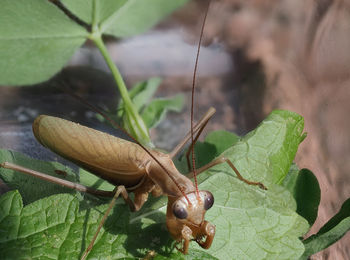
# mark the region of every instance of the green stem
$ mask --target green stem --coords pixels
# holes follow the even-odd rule
[[[141,143],[149,146],[153,146],[149,135],[148,130],[142,118],[138,113],[129,96],[127,88],[118,68],[112,60],[99,32],[93,32],[90,37],[91,40],[93,40],[103,56],[107,64],[110,69],[115,80],[117,84],[119,91],[124,102],[125,113],[128,119],[130,129],[128,129],[134,137]]]
[[[118,68],[117,67],[110,57],[106,47],[103,42],[101,37],[97,37],[93,39],[93,40],[103,56],[108,66],[109,67],[116,82],[120,93],[122,97],[122,98],[127,106],[133,106],[130,97],[129,97],[127,88]]]
[[[93,0],[92,5],[93,3],[92,22],[92,31],[95,32],[98,30],[98,22],[97,24],[98,19],[97,4],[96,0]]]

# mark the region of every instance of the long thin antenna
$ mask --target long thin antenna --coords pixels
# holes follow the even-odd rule
[[[159,165],[169,177],[175,184],[184,197],[185,197],[189,204],[191,204],[182,187],[177,183],[175,179],[169,172],[161,162],[144,146],[126,131],[123,127],[118,124],[103,111],[103,109],[99,109],[99,108],[91,104],[76,94],[68,88],[67,87],[63,89],[73,97],[88,107],[92,110],[98,113],[104,117],[107,121],[127,135],[130,138],[137,144],[156,161]]]
[[[194,94],[196,81],[196,77],[198,65],[200,49],[204,31],[206,19],[207,17],[211,1],[212,0],[209,0],[205,14],[201,29],[200,37],[198,45],[195,63],[193,77],[192,83],[191,104],[191,141],[192,161],[192,167],[194,179],[196,190],[197,196],[199,197],[198,183],[195,164],[194,140],[194,132],[193,128],[194,114]]]

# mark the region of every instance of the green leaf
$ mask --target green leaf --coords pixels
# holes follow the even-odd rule
[[[181,93],[171,98],[160,98],[152,100],[150,104],[147,106],[145,108],[141,114],[141,116],[149,129],[154,127],[165,118],[167,111],[171,111],[180,112],[183,106],[184,102],[184,97]]]
[[[139,213],[131,213],[121,199],[104,225],[90,254],[89,258],[111,259],[142,257],[151,250],[155,250],[157,254],[173,259],[198,259],[209,253],[208,260],[211,256],[221,259],[297,259],[304,253],[304,246],[299,238],[307,232],[309,226],[306,220],[296,213],[297,205],[290,192],[283,187],[267,182],[270,178],[265,173],[271,169],[271,160],[279,157],[275,167],[281,169],[293,155],[295,148],[292,144],[297,143],[301,135],[300,123],[301,117],[291,112],[277,111],[271,115],[254,131],[228,149],[223,153],[240,169],[245,169],[246,178],[250,174],[253,179],[266,181],[269,189],[265,191],[255,186],[248,185],[240,181],[224,163],[208,170],[205,174],[211,174],[200,184],[200,189],[209,190],[215,195],[215,205],[206,213],[206,220],[216,224],[216,235],[211,248],[207,250],[201,249],[195,242],[191,243],[189,251],[199,253],[195,256],[181,257],[173,248],[173,241],[166,230],[165,224],[166,198],[157,199],[151,198]],[[38,256],[57,259],[79,258],[91,239],[107,205],[90,208],[86,206],[78,208],[79,202],[74,196],[59,194],[37,201],[9,215],[9,210],[1,212],[0,231],[5,229],[9,236],[0,236],[0,258],[15,259],[22,257],[34,257]],[[257,146],[261,152],[256,159],[260,167],[253,163],[247,164],[237,152],[242,152],[243,141],[250,149],[242,154],[248,162],[253,162]],[[5,198],[1,197],[0,209],[8,209],[10,205],[19,205],[9,195]],[[18,230],[18,223],[23,223],[24,230],[16,233],[10,230]],[[279,136],[281,129],[288,129],[288,135]],[[266,144],[272,137],[277,138],[274,142]],[[15,216],[13,223],[9,222],[10,216]],[[289,145],[285,145],[287,139]]]
[[[295,202],[290,193],[281,187],[277,186],[270,186],[269,191],[264,191],[258,188],[247,185],[243,183],[236,178],[230,176],[226,173],[218,173],[205,181],[199,188],[212,191],[216,201],[213,207],[206,215],[209,220],[216,224],[217,232],[215,239],[212,246],[207,252],[221,259],[296,259],[302,255],[304,248],[299,237],[306,233],[309,227],[306,221],[295,212],[296,206]]]
[[[292,112],[281,110],[275,110],[254,130],[249,133],[237,142],[236,136],[230,140],[234,143],[233,147],[220,154],[226,158],[230,158],[243,177],[250,180],[263,182],[268,188],[269,184],[277,184],[281,183],[287,174],[294,158],[300,141],[303,136],[303,118],[299,115]],[[226,163],[209,169],[210,175],[223,167],[227,169],[230,167]],[[181,158],[180,169],[187,169],[185,158]],[[213,154],[213,148],[208,144],[208,153]],[[227,171],[233,175],[233,171]],[[203,148],[201,153],[205,153]],[[208,176],[205,172],[203,175]]]
[[[141,113],[141,109],[148,103],[149,103],[159,86],[161,82],[161,79],[159,78],[154,77],[149,79],[148,80],[137,83],[129,90],[129,94],[130,98],[135,106],[136,110]],[[122,117],[123,112],[124,104],[123,100],[120,100],[118,107],[118,117]]]
[[[187,2],[187,0],[174,0],[170,1],[158,0],[128,0],[122,7],[115,12],[108,18],[102,22],[101,27],[103,33],[112,35],[116,37],[129,37],[144,32],[152,27],[167,15]]]
[[[350,231],[350,197],[343,204],[339,212],[332,218],[321,228],[317,234],[311,236],[303,241],[305,247],[305,251],[301,259],[306,259],[310,256],[326,248],[334,243],[344,236],[346,232]]]
[[[80,183],[81,183],[86,186],[92,187],[92,188],[104,190],[109,191],[113,191],[115,187],[115,186],[93,174],[81,168],[79,169],[79,173],[80,179],[79,177]]]
[[[119,10],[128,0],[121,0],[115,1],[107,0],[94,0],[96,6],[93,6],[93,0],[60,0],[66,7],[69,10],[81,20],[88,24],[93,24],[93,19],[94,15],[96,24],[99,24],[105,20]]]
[[[186,255],[181,254],[183,253],[178,252],[174,252],[169,255],[170,256],[157,255],[153,258],[151,259],[154,260],[165,260],[169,259],[182,260],[217,260],[219,259],[201,250],[193,249]]]
[[[82,251],[81,246],[86,247],[95,231],[100,217],[100,212],[105,210],[107,205],[100,206],[94,209],[79,211],[79,201],[70,194],[63,194],[52,196],[23,207],[20,195],[17,191],[11,191],[0,198],[0,229],[6,236],[0,235],[0,259],[40,258],[68,259],[77,259],[81,257]],[[164,224],[146,225],[140,221],[129,224],[130,214],[124,205],[117,205],[112,216],[119,221],[107,220],[105,227],[109,232],[102,231],[99,235],[96,244],[88,256],[89,258],[110,259],[119,259],[123,257],[140,257],[146,253],[148,248],[155,249],[167,257],[170,253],[164,250],[172,242],[167,232],[163,232]],[[195,250],[185,257],[177,252],[171,254],[172,259],[201,259],[202,255],[206,259],[217,259],[202,251]],[[85,245],[81,245],[81,238],[84,238]],[[155,259],[164,259],[160,255]]]
[[[321,192],[317,178],[314,175],[310,170],[306,169],[302,169],[299,173],[295,188],[295,193],[296,197],[295,198],[297,202],[297,213],[307,219],[310,225],[313,225],[317,217],[318,212],[318,208],[320,201],[321,196]]]
[[[95,0],[95,6],[92,0],[62,0],[63,4],[75,15],[86,23],[90,24],[94,23],[99,26],[102,33],[109,34],[118,37],[128,37],[145,32],[173,11],[185,4],[189,0],[174,0],[170,1],[156,0],[123,0],[119,1],[103,0]]]
[[[161,79],[156,77],[152,77],[154,78],[151,78],[146,81],[136,84],[129,92],[130,97],[135,105],[137,110],[140,112],[140,111],[151,99],[153,97],[161,82]]]
[[[247,135],[234,145],[233,149],[225,152],[221,155],[231,159],[239,171],[245,178],[257,181],[261,181],[268,187],[271,183],[280,184],[287,174],[294,158],[300,141],[303,136],[302,132],[304,125],[303,118],[299,115],[290,111],[280,110],[275,110],[254,130]],[[258,177],[256,172],[260,172]]]
[[[65,65],[76,49],[83,44],[87,36],[86,30],[73,22],[60,10],[54,5],[48,1],[44,0],[0,0],[0,38],[0,84],[5,85],[17,85],[32,84],[44,81],[48,79],[56,73]]]
[[[207,164],[213,160],[217,157],[224,151],[234,145],[239,139],[239,137],[233,133],[228,132],[223,130],[217,130],[219,131],[214,131],[207,134],[205,138],[204,142],[197,141],[194,148],[195,152],[196,168],[199,168]],[[189,148],[183,154],[180,159],[175,161],[175,165],[181,172],[186,173],[192,170],[188,168],[186,156],[185,156]],[[210,174],[203,173],[199,177],[200,181],[204,181]],[[191,154],[189,158],[190,162],[191,168],[192,169]]]
[[[205,143],[209,144],[214,145],[216,149],[216,153],[215,157],[218,156],[227,149],[232,146],[239,141],[239,136],[233,133],[223,130],[217,130],[219,131],[214,131],[209,133],[205,138]]]
[[[24,199],[25,204],[31,203],[41,198],[54,194],[68,192],[75,193],[71,189],[65,188],[31,176],[11,170],[2,168],[0,166],[0,176],[2,180],[10,186],[10,188],[19,190]],[[5,162],[9,162],[53,176],[62,178],[74,182],[78,179],[75,173],[68,167],[56,162],[47,162],[34,159],[17,152],[0,149],[0,163]],[[63,174],[56,174],[57,170],[60,170]]]
[[[290,191],[294,198],[296,199],[297,196],[296,191],[296,187],[297,181],[299,174],[299,170],[298,166],[294,163],[293,162],[286,176],[281,185]]]
[[[307,219],[310,225],[313,225],[317,217],[318,211],[318,207],[320,202],[321,192],[317,178],[314,175],[311,171],[307,169],[303,169],[299,171],[298,167],[293,163],[286,177],[283,181],[282,185],[288,189],[291,192],[297,203],[297,213]]]

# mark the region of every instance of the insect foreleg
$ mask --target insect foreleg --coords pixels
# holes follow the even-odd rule
[[[262,189],[267,190],[267,188],[260,182],[256,182],[250,181],[244,178],[239,172],[232,162],[228,159],[224,157],[220,157],[203,166],[197,169],[196,172],[197,175],[214,166],[225,162],[231,167],[236,174],[238,178],[239,179],[249,185],[254,185],[258,186]],[[191,172],[186,175],[190,178],[194,177],[193,176],[193,172]]]
[[[175,245],[176,249],[183,253],[183,254],[187,254],[188,253],[188,249],[190,241],[193,239],[192,232],[192,230],[188,227],[186,226],[185,225],[181,231],[182,236],[182,240],[179,242],[182,243],[182,247],[180,248]]]
[[[194,133],[195,133],[201,129],[204,123],[204,126],[210,119],[214,114],[217,111],[212,107],[211,107],[194,127]],[[169,153],[170,158],[172,158],[178,154],[185,145],[187,142],[191,137],[191,132],[188,132],[181,142]]]
[[[190,159],[190,155],[194,148],[194,145],[197,141],[202,132],[209,121],[212,115],[210,117],[206,118],[206,120],[205,121],[201,121],[198,125],[199,128],[197,133],[195,137],[191,143],[187,152],[186,153],[186,161],[187,159],[188,170],[191,171],[192,167],[191,169]]]

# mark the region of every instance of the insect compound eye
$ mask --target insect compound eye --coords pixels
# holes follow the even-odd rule
[[[185,206],[180,204],[181,203],[175,203],[173,206],[173,214],[174,214],[176,218],[181,219],[186,219],[188,215],[187,210]]]
[[[214,202],[214,196],[212,195],[213,194],[207,191],[204,195],[204,209],[207,210],[211,208],[213,206]]]

